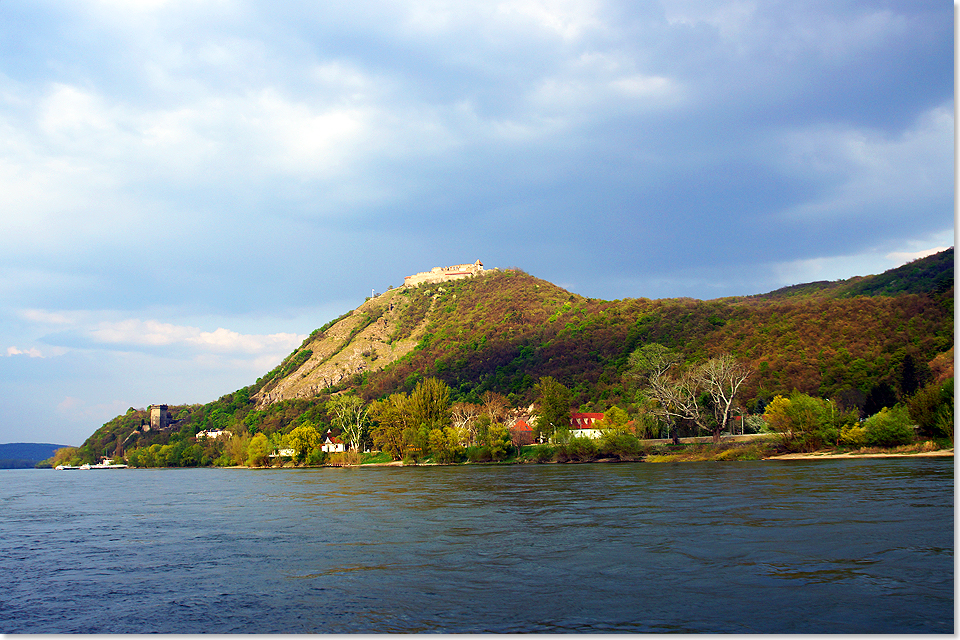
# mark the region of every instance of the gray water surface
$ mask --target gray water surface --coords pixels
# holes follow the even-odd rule
[[[200,469],[84,471],[8,470],[0,473],[0,632],[171,633],[524,632],[953,633],[953,459],[891,459],[655,464],[536,465],[286,470]]]

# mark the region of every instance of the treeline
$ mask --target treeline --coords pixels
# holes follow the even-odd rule
[[[570,423],[573,391],[551,377],[542,377],[535,385],[535,409],[532,415],[517,410],[502,393],[485,392],[479,404],[452,400],[451,387],[435,377],[420,381],[410,393],[398,392],[368,403],[355,394],[339,394],[313,410],[314,419],[301,412],[288,429],[267,433],[241,420],[218,438],[191,437],[186,427],[171,435],[168,444],[156,443],[126,451],[126,462],[133,466],[263,466],[289,463],[307,465],[361,463],[364,453],[379,452],[382,460],[446,463],[500,461],[516,459],[540,462],[611,458],[636,461],[648,451],[645,439],[667,437],[679,445],[679,437],[712,434],[717,443],[722,433],[772,433],[774,446],[781,451],[809,451],[827,447],[892,447],[925,440],[951,446],[953,434],[953,379],[928,383],[901,401],[895,401],[862,420],[859,411],[796,391],[786,396],[776,396],[759,415],[747,416],[738,394],[751,374],[749,368],[726,353],[702,363],[685,363],[677,352],[659,344],[647,344],[631,353],[624,383],[635,391],[636,403],[604,408],[604,418],[594,425],[600,432],[599,439],[576,437]],[[345,452],[332,454],[321,450],[322,443],[343,442]],[[534,426],[529,435],[516,427],[522,415]]]
[[[540,399],[539,380],[550,377],[568,389],[570,408],[599,413],[618,406],[637,424],[649,424],[649,394],[636,383],[631,355],[643,347],[657,343],[677,355],[677,372],[694,369],[727,354],[750,372],[736,393],[742,422],[757,421],[777,395],[788,398],[795,392],[834,403],[838,410],[865,418],[898,404],[905,405],[920,389],[945,382],[953,376],[952,250],[883,274],[788,295],[702,301],[687,299],[606,301],[582,297],[515,269],[481,277],[394,291],[398,312],[390,316],[371,299],[363,314],[345,314],[313,332],[295,352],[255,383],[208,404],[171,406],[174,430],[145,432],[141,427],[150,421],[144,409],[131,409],[100,427],[77,451],[82,461],[191,440],[200,431],[218,430],[276,439],[309,422],[319,433],[341,434],[329,401],[335,397],[354,396],[374,415],[382,403],[399,394],[408,398],[428,379],[436,379],[448,388],[450,404],[484,405],[487,394],[498,394],[512,410],[525,409]],[[263,405],[257,400],[283,380],[303,379],[302,366],[316,353],[327,353],[326,335],[356,335],[359,326],[388,321],[395,323],[384,330],[390,341],[411,336],[415,328],[423,333],[417,348],[385,368],[348,376],[338,386],[320,390],[315,396]],[[704,430],[706,422],[686,418],[675,424],[677,433],[687,436]],[[896,289],[907,294],[846,297],[854,291],[888,292]],[[339,337],[332,348],[347,349],[350,341]],[[199,458],[217,460],[221,454],[212,450]],[[185,458],[193,462],[197,452],[193,449]]]

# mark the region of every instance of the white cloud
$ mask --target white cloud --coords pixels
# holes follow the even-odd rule
[[[803,220],[814,224],[820,218],[858,216],[866,211],[881,211],[893,209],[902,213],[918,207],[943,194],[942,185],[952,179],[954,118],[952,104],[939,106],[922,114],[913,127],[895,136],[889,136],[868,129],[832,126],[817,126],[791,132],[783,136],[785,171],[837,185],[820,198],[812,199],[782,212],[782,218],[789,220]]]
[[[78,313],[51,312],[39,309],[27,309],[20,312],[21,317],[36,323],[54,325],[71,325],[77,322]]]
[[[24,355],[28,356],[32,358],[40,358],[44,357],[40,351],[36,348],[32,348],[25,350],[21,350],[15,346],[7,347],[7,357],[15,356],[20,355]]]
[[[886,258],[896,263],[896,266],[901,266],[910,262],[944,251],[950,247],[945,246],[941,246],[912,252],[893,252],[886,254]]]
[[[578,0],[514,0],[510,2],[498,3],[496,9],[498,15],[508,21],[527,20],[543,30],[555,34],[568,41],[580,39],[588,31],[599,29],[604,26],[597,14],[599,8],[595,2]]]
[[[265,335],[257,335],[243,334],[222,328],[208,332],[196,327],[175,325],[154,320],[127,319],[113,322],[107,321],[99,323],[96,328],[89,330],[88,335],[97,343],[106,345],[164,347],[178,345],[192,347],[201,351],[222,352],[239,352],[251,354],[274,353],[281,351],[288,352],[300,344],[307,334],[280,333]]]
[[[905,251],[886,252],[874,250],[855,254],[819,257],[779,263],[772,266],[772,270],[775,275],[774,286],[777,287],[824,280],[831,281],[842,280],[857,276],[876,275],[903,265],[913,260],[935,254],[948,248],[948,246],[938,246],[929,248]],[[901,246],[912,248],[930,239],[905,241]],[[934,234],[933,238],[941,241],[951,232],[945,232],[940,234]]]

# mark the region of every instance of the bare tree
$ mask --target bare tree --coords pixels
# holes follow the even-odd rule
[[[634,351],[629,358],[630,376],[644,384],[656,405],[657,413],[670,423],[675,444],[679,441],[676,429],[677,421],[683,419],[692,421],[701,429],[711,431],[715,443],[719,442],[721,433],[728,428],[737,392],[750,375],[750,369],[727,353],[696,367],[680,370],[681,356],[660,344],[649,344]],[[704,393],[709,397],[709,402],[704,402]]]
[[[480,405],[463,402],[456,402],[451,407],[451,422],[452,426],[464,433],[468,434],[470,444],[477,444],[478,437],[477,428],[477,419],[480,415],[481,409]]]
[[[706,362],[695,370],[695,376],[701,388],[710,396],[714,420],[713,427],[713,440],[716,444],[720,439],[720,433],[726,430],[732,413],[737,392],[744,382],[749,378],[750,370],[747,366],[739,362],[732,356],[727,353]]]
[[[501,394],[490,391],[485,391],[481,397],[483,401],[483,410],[489,418],[491,424],[499,424],[504,422],[507,418],[510,408],[509,401]]]
[[[684,394],[671,375],[672,370],[679,365],[682,360],[680,354],[660,344],[652,343],[639,348],[631,353],[628,362],[630,369],[627,375],[646,387],[655,404],[655,413],[668,423],[671,436],[675,444],[680,444],[676,421],[685,417],[684,406]]]

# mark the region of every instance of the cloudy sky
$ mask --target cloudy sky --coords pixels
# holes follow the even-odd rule
[[[766,292],[788,284],[877,273],[954,242],[953,7],[943,2],[721,0],[371,0],[273,3],[236,0],[2,0],[0,15],[0,442],[36,441],[78,445],[101,424],[132,405],[206,402],[253,382],[297,346],[310,331],[417,271],[480,259],[488,267],[517,267],[585,296],[604,298],[692,296],[701,299]]]

